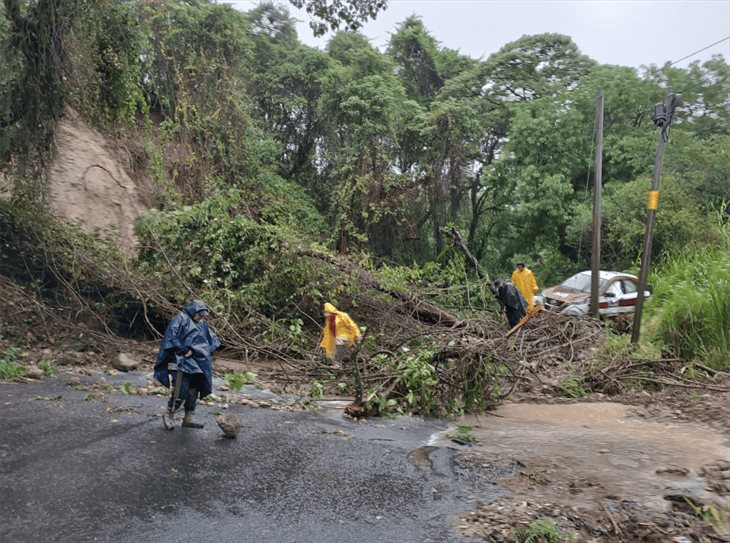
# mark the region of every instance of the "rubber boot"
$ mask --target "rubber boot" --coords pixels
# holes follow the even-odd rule
[[[168,430],[174,430],[175,426],[174,419],[174,413],[169,409],[162,415],[164,427]]]
[[[201,423],[196,423],[194,420],[194,411],[186,411],[183,420],[182,425],[183,427],[201,429],[205,426]]]

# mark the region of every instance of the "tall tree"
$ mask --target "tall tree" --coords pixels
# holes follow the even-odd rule
[[[395,62],[396,72],[403,83],[409,98],[421,103],[431,101],[443,84],[443,80],[439,72],[437,59],[439,54],[437,42],[426,30],[421,19],[416,16],[411,16],[397,26],[397,31],[391,36],[388,52]]]
[[[271,4],[261,4],[249,13],[253,28],[256,50],[252,83],[258,113],[265,126],[275,135],[280,144],[279,169],[283,176],[299,180],[310,187],[316,175],[314,151],[316,142],[321,132],[321,125],[317,112],[323,81],[333,63],[328,55],[318,50],[301,45],[297,38],[293,20],[285,9]]]
[[[367,21],[375,18],[379,12],[387,8],[387,0],[289,0],[291,4],[298,8],[305,8],[308,13],[316,19],[309,22],[315,36],[321,36],[329,30],[335,31],[342,30],[356,31]]]
[[[5,165],[13,158],[22,159],[31,155],[39,157],[49,148],[52,139],[54,123],[63,113],[66,90],[63,84],[64,35],[74,15],[76,1],[44,0],[25,2],[18,0],[3,0],[4,16],[7,22],[5,46],[9,61],[3,70],[15,68],[15,77],[4,81],[4,90],[9,93],[1,98],[9,101],[0,120],[0,164]]]
[[[730,133],[730,66],[721,55],[717,55],[702,63],[695,61],[686,69],[674,67],[668,64],[660,68],[652,66],[646,69],[646,77],[670,92],[681,93],[683,97],[683,103],[678,112],[677,125],[684,125],[700,138],[706,139],[717,135]]]
[[[331,197],[330,203],[334,218],[334,237],[339,251],[348,252],[355,245],[362,245],[369,239],[376,249],[387,250],[387,241],[401,218],[403,191],[399,176],[392,170],[391,165],[397,149],[397,128],[401,121],[401,107],[405,98],[403,87],[394,75],[392,62],[357,34],[339,32],[328,45],[331,56],[343,60],[344,65],[336,66],[330,73],[324,86],[320,114],[325,123],[325,130],[322,142],[323,172],[330,180],[328,187]]]
[[[595,62],[582,55],[570,37],[558,34],[541,34],[525,36],[504,46],[496,53],[490,56],[485,65],[487,76],[487,87],[496,94],[507,100],[527,100],[554,95],[575,88],[583,76],[587,74]]]

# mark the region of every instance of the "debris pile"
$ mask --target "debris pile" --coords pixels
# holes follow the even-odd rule
[[[583,396],[587,391],[615,394],[636,383],[659,388],[669,386],[724,391],[728,387],[709,381],[719,375],[704,367],[690,375],[678,359],[644,360],[622,354],[604,361],[595,357],[607,334],[602,322],[586,317],[569,317],[544,311],[532,317],[516,334],[506,338],[507,324],[492,311],[469,308],[463,318],[434,303],[428,293],[391,287],[370,271],[349,260],[311,249],[299,249],[301,258],[310,259],[315,267],[330,267],[337,278],[360,285],[350,302],[358,322],[368,327],[367,338],[357,356],[357,364],[346,362],[342,370],[327,366],[318,348],[321,317],[317,314],[306,314],[304,307],[320,307],[311,300],[303,301],[300,313],[310,325],[299,328],[298,336],[282,335],[253,324],[257,318],[231,313],[212,317],[212,323],[227,349],[225,356],[247,363],[255,361],[262,380],[277,384],[280,392],[292,394],[317,381],[324,396],[358,396],[365,404],[357,413],[371,415],[393,410],[439,415],[459,411],[476,412],[493,408],[513,392]],[[138,351],[115,332],[78,289],[59,278],[67,294],[52,306],[35,294],[0,275],[0,294],[9,302],[7,314],[0,317],[4,335],[15,345],[50,345],[64,340],[71,359],[109,359],[122,371],[133,368],[140,359],[123,353]],[[85,261],[79,263],[98,275],[98,284],[108,284],[139,302],[134,318],[146,322],[150,331],[160,315],[173,315],[179,310],[159,284],[132,274],[125,266],[100,265],[101,257],[92,265]],[[73,254],[93,260],[82,248]]]
[[[485,464],[479,457],[469,456],[466,463],[477,462],[484,471],[492,475],[491,480],[514,491],[514,495],[506,496],[488,503],[479,499],[475,500],[473,510],[463,513],[457,520],[457,529],[467,536],[492,543],[518,543],[528,541],[579,541],[589,543],[670,543],[713,543],[730,541],[730,534],[723,506],[704,501],[694,494],[677,493],[665,496],[667,508],[652,508],[646,504],[618,497],[602,486],[599,480],[569,479],[560,476],[553,482],[541,473],[529,470],[518,460],[507,466],[504,459]],[[701,472],[710,485],[723,479],[724,474],[730,473],[730,463],[719,462],[704,467]],[[722,500],[722,492],[713,495]]]

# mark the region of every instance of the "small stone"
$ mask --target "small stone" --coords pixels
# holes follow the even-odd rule
[[[73,376],[68,378],[67,383],[66,381],[67,386],[76,386],[80,385],[80,379],[77,377]]]
[[[689,474],[689,470],[685,468],[676,466],[671,466],[667,467],[659,468],[656,470],[656,474],[665,474],[685,476]]]
[[[42,379],[44,375],[44,371],[36,366],[30,366],[26,368],[26,372],[25,377],[32,379]]]
[[[239,419],[236,415],[229,413],[217,415],[216,420],[217,425],[224,431],[224,437],[231,439],[235,439],[240,431],[241,424]]]
[[[112,360],[112,366],[117,370],[124,372],[135,370],[139,365],[139,360],[135,359],[132,355],[125,353],[119,353],[116,358]]]

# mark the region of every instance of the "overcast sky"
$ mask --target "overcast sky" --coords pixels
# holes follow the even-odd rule
[[[486,58],[506,44],[524,35],[551,32],[566,34],[572,38],[582,52],[601,63],[635,66],[674,61],[730,35],[730,0],[417,0],[388,0],[389,7],[376,20],[365,25],[362,31],[377,47],[384,49],[397,24],[413,13],[421,16],[426,26],[441,44],[476,58]],[[314,38],[308,25],[310,18],[304,10],[297,10],[284,1],[298,21],[299,39],[306,44],[323,48],[330,36]],[[678,64],[683,67],[694,60],[706,60],[713,54],[722,54],[726,60],[730,59],[730,39]],[[219,0],[245,11],[255,6],[258,0],[229,1]]]

